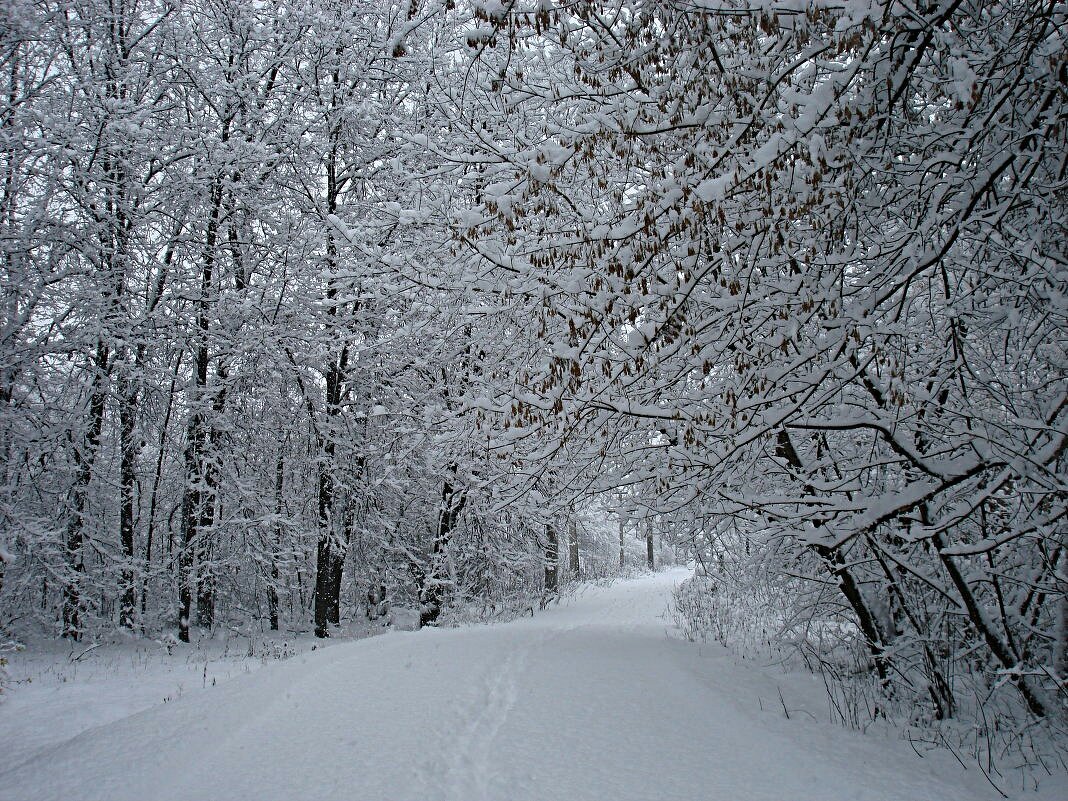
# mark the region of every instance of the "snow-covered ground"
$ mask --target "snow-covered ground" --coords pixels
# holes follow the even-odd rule
[[[70,739],[87,730],[184,697],[209,690],[234,677],[246,675],[262,667],[323,646],[310,632],[265,633],[246,635],[224,631],[211,638],[204,638],[191,645],[179,645],[175,638],[117,640],[94,644],[44,640],[33,642],[27,650],[4,654],[10,661],[5,693],[0,698],[0,775],[44,749]],[[347,625],[341,633],[342,641],[365,637],[383,630],[379,627]],[[0,784],[0,801],[8,800]]]
[[[14,685],[0,709],[0,797],[3,801],[221,799],[456,801],[545,799],[777,801],[882,800],[977,801],[1000,798],[976,769],[965,770],[944,750],[918,756],[900,739],[848,731],[828,724],[819,686],[735,660],[719,647],[686,643],[674,632],[669,611],[671,590],[687,573],[674,570],[608,587],[593,587],[533,617],[501,625],[404,632],[301,651],[284,661],[237,653],[232,660],[191,661],[181,647],[107,676],[70,675],[68,692],[46,677]],[[1066,783],[1054,779],[1024,798],[1060,798]]]

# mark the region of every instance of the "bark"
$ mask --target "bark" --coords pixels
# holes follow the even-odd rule
[[[572,578],[577,578],[580,574],[580,561],[579,542],[577,520],[572,516],[569,525],[568,552],[569,554],[569,570]]]
[[[647,566],[649,570],[655,570],[654,557],[654,550],[653,527],[652,520],[647,521],[646,534],[646,546]]]
[[[1057,603],[1057,623],[1055,631],[1053,662],[1057,677],[1062,684],[1068,683],[1068,574],[1058,567],[1063,561],[1068,550],[1068,531],[1062,529],[1060,540],[1061,547],[1057,549],[1055,556],[1051,559],[1051,563],[1056,571],[1056,588],[1060,595],[1060,599]]]
[[[436,622],[442,609],[444,594],[447,549],[454,529],[466,501],[466,492],[455,487],[451,480],[446,479],[443,483],[438,519],[437,531],[433,542],[431,558],[431,570],[427,573],[420,570],[420,598],[421,602],[420,627]],[[458,467],[454,464],[449,468],[452,475],[457,472]]]
[[[329,535],[321,535],[317,547],[316,563],[317,569],[314,593],[314,632],[316,637],[325,638],[329,636],[329,625],[334,616],[333,611],[338,605],[338,600],[333,595],[332,590],[334,569],[333,564],[335,557]]]
[[[314,594],[314,629],[317,638],[329,637],[329,624],[338,624],[340,619],[340,594],[344,557],[335,519],[335,450],[341,411],[340,405],[348,366],[348,346],[343,345],[337,357],[332,360],[326,372],[325,425],[319,436],[320,462],[318,480],[318,516],[320,531],[316,556],[316,580]],[[341,80],[339,70],[333,70],[329,119],[330,127],[329,136],[330,146],[325,159],[326,181],[326,212],[332,216],[336,211],[344,181],[338,174],[339,160],[340,120],[337,115]],[[326,244],[327,267],[332,276],[337,266],[338,254],[334,235],[328,230]],[[337,288],[332,277],[327,284],[328,314],[332,320],[337,317]]]
[[[210,535],[219,516],[218,506],[221,502],[218,492],[218,470],[214,457],[219,452],[220,432],[216,426],[209,422],[207,435],[209,458],[205,459],[203,467],[203,478],[206,491],[199,528],[201,533],[195,549],[197,568],[196,580],[197,600],[196,616],[198,625],[209,629],[214,625],[216,576],[212,557],[214,545]],[[212,405],[212,420],[220,420],[225,407],[227,371],[221,358],[216,367],[217,388],[214,393]]]
[[[212,544],[206,534],[211,531],[214,524],[214,505],[209,497],[209,502],[204,508],[213,510],[207,513],[201,519],[199,528],[200,532],[199,546],[195,548],[196,556],[196,592],[197,596],[196,619],[198,626],[209,629],[214,625],[215,599],[215,590],[216,582],[211,562],[213,549]],[[213,494],[214,487],[210,487],[209,492]]]
[[[928,693],[935,707],[935,716],[938,721],[954,717],[956,706],[955,697],[950,683],[939,665],[939,659],[927,640],[920,643],[924,654],[925,669],[928,675]],[[864,539],[887,579],[887,587],[891,597],[897,599],[897,605],[902,615],[907,619],[915,632],[923,631],[921,624],[912,611],[905,593],[897,576],[872,537],[869,535]],[[896,629],[893,635],[898,636]]]
[[[189,628],[193,613],[195,576],[193,568],[195,548],[204,554],[201,541],[205,533],[205,523],[210,524],[213,506],[207,484],[209,436],[207,414],[205,409],[209,361],[209,319],[210,299],[214,278],[215,256],[222,199],[221,181],[215,180],[210,188],[211,208],[206,228],[200,291],[197,303],[197,330],[199,339],[195,358],[193,408],[187,430],[187,443],[185,451],[185,486],[183,494],[181,551],[179,557],[179,640],[189,643]]]
[[[835,579],[842,594],[853,611],[872,657],[874,667],[884,689],[889,691],[889,664],[886,652],[887,640],[860,587],[839,550],[813,543],[812,548]],[[775,456],[786,460],[795,478],[803,480],[805,474],[804,467],[788,433],[784,428],[777,433]],[[814,524],[819,529],[825,524],[818,518]],[[807,484],[804,491],[810,495],[813,489]]]
[[[544,585],[543,604],[556,595],[558,587],[559,547],[558,536],[554,526],[548,524],[545,531],[546,539],[544,574]]]
[[[348,349],[344,346],[337,358],[331,364],[326,375],[326,429],[320,433],[320,462],[318,470],[318,518],[320,531],[316,556],[316,578],[314,594],[314,620],[315,636],[322,638],[329,637],[329,624],[340,622],[340,590],[344,556],[335,518],[335,479],[334,475],[337,428],[343,384],[348,362]],[[328,296],[333,297],[332,289]]]
[[[145,559],[145,566],[151,568],[155,529],[155,517],[163,469],[165,446],[174,404],[175,391],[183,354],[179,353],[175,361],[168,393],[165,413],[158,441],[158,450],[147,515],[148,520],[146,536]],[[141,602],[141,612],[143,621],[146,613],[148,589],[148,574],[142,575]]]
[[[314,628],[316,637],[325,638],[329,636],[329,624],[339,621],[340,561],[338,554],[341,544],[336,534],[333,511],[334,501],[334,483],[331,466],[334,450],[331,441],[324,452],[324,464],[320,465],[318,498],[319,506],[318,510],[320,531],[316,556],[316,578],[314,592]]]
[[[269,622],[270,630],[275,631],[279,631],[279,599],[276,587],[279,577],[279,572],[277,566],[272,560],[270,580],[267,590],[267,595]]]
[[[179,639],[183,642],[190,642],[189,629],[193,612],[193,543],[197,536],[200,517],[199,509],[203,501],[200,480],[205,435],[201,412],[194,411],[187,430],[187,444],[184,457],[186,471],[181,520],[181,545],[178,562],[179,576]]]
[[[77,641],[81,638],[82,580],[85,570],[82,551],[86,510],[88,503],[88,490],[98,449],[105,408],[104,382],[109,360],[109,349],[103,341],[98,341],[93,362],[94,375],[92,380],[89,407],[89,421],[82,445],[74,448],[74,457],[77,470],[71,493],[71,505],[66,534],[66,554],[68,566],[68,574],[64,588],[63,605],[63,635]]]
[[[136,437],[137,390],[131,388],[129,380],[124,378],[120,382],[120,539],[124,560],[121,579],[122,587],[120,606],[120,625],[133,629],[137,602],[134,566],[134,536],[135,514],[136,470],[139,447]]]
[[[270,564],[270,573],[267,585],[267,599],[270,629],[277,632],[279,626],[279,599],[277,590],[279,575],[277,560],[277,547],[272,547],[269,554]],[[274,511],[275,515],[275,546],[282,541],[283,533],[281,519],[283,507],[282,503],[284,483],[284,466],[285,468],[283,442],[280,437],[276,458]]]
[[[342,548],[336,550],[331,563],[330,586],[329,622],[336,626],[340,625],[340,600],[344,565],[348,549],[348,536]]]
[[[886,652],[887,642],[876,617],[872,612],[861,590],[860,586],[846,564],[840,550],[818,545],[812,546],[836,581],[843,596],[856,616],[859,627],[864,636],[873,661],[873,665],[883,687],[889,692],[889,662]]]
[[[1031,712],[1038,717],[1046,717],[1051,710],[1038,688],[1034,687],[1026,676],[1014,674],[1020,663],[1019,655],[1015,653],[1010,645],[1002,641],[993,627],[987,620],[970,586],[951,556],[945,553],[946,544],[940,533],[933,537],[932,541],[937,550],[939,558],[966,609],[971,624],[983,639],[991,653],[1009,674]],[[921,515],[925,525],[930,525],[928,509],[924,504],[921,508]]]

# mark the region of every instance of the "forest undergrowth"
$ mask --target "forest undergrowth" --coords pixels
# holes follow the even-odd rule
[[[969,768],[981,771],[998,791],[1035,789],[1045,777],[1068,771],[1068,749],[1064,724],[1056,721],[1035,721],[1004,684],[1006,677],[972,663],[972,672],[953,674],[954,694],[961,700],[954,719],[938,720],[928,699],[908,694],[909,678],[901,675],[891,694],[876,681],[862,634],[829,591],[807,587],[804,582],[778,579],[753,565],[728,567],[706,564],[675,590],[672,611],[676,625],[687,641],[719,643],[736,657],[787,673],[804,672],[820,677],[825,695],[827,721],[860,732],[875,731],[906,739],[921,757],[928,749],[946,749]]]

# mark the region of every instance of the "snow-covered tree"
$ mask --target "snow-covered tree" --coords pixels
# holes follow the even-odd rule
[[[1054,300],[1063,290],[1064,18],[1056,4],[943,3],[917,9],[895,2],[846,4],[724,3],[717,6],[621,0],[556,7],[480,6],[470,60],[490,132],[472,128],[487,196],[471,211],[473,245],[546,308],[545,363],[515,383],[516,417],[552,440],[586,436],[612,457],[616,482],[654,482],[648,505],[741,524],[753,545],[788,569],[835,583],[869,651],[870,664],[889,694],[916,683],[939,717],[954,713],[954,691],[940,665],[981,654],[988,681],[1008,674],[1031,714],[1051,714],[1063,677],[1063,494],[1065,426],[1063,311]]]

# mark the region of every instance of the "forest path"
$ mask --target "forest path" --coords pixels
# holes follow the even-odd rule
[[[786,693],[787,720],[778,697],[784,677],[735,660],[718,647],[679,640],[670,617],[671,590],[688,573],[676,569],[606,587],[591,587],[532,617],[506,624],[392,634],[320,649],[229,681],[217,687],[84,732],[0,776],[2,801],[221,799],[308,801],[521,801],[539,799],[634,801],[899,799],[941,801],[996,797],[975,770],[964,773],[947,754],[917,758],[905,742],[850,732],[818,721],[827,717],[818,686],[795,680]]]

